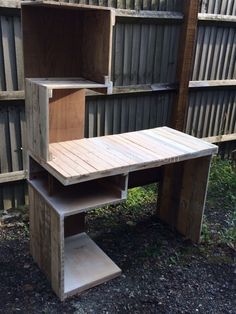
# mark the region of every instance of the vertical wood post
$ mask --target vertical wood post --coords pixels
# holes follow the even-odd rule
[[[201,228],[206,196],[211,156],[207,156],[176,163],[164,166],[163,177],[160,188],[160,197],[158,206],[159,208],[159,218],[164,221],[183,235],[194,242],[199,242],[200,240]]]
[[[199,0],[185,0],[184,9],[184,23],[182,26],[182,30],[180,38],[180,42],[178,55],[177,68],[177,79],[179,86],[173,108],[172,112],[171,121],[171,127],[181,131],[184,131],[186,123],[187,112],[188,108],[188,89],[191,73],[194,54],[194,45],[197,32],[198,13],[199,5]]]

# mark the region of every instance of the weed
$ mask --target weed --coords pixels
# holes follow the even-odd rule
[[[233,214],[227,222],[228,223],[228,227],[223,229],[224,230],[220,232],[220,241],[225,244],[227,244],[227,245],[235,250],[236,250],[236,210],[234,210]]]
[[[209,226],[205,216],[204,217],[202,226],[201,237],[201,241],[204,243],[210,243],[211,241],[211,234]]]
[[[218,157],[214,158],[213,157],[210,173],[208,190],[208,194],[207,203],[208,207],[212,207],[219,208],[219,204],[222,209],[236,208],[236,173],[233,164],[230,160],[222,160]]]
[[[156,184],[152,184],[142,187],[138,187],[130,189],[128,195],[127,201],[124,203],[124,207],[127,208],[131,208],[133,209],[139,206],[140,206],[155,202],[156,200],[157,189],[157,185]]]

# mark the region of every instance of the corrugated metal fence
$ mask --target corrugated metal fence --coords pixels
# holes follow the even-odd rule
[[[112,67],[112,79],[115,87],[124,87],[125,93],[102,96],[87,96],[86,121],[86,136],[97,136],[165,125],[169,124],[175,93],[174,88],[168,88],[161,91],[154,91],[151,84],[158,84],[163,83],[170,87],[176,82],[177,55],[181,29],[183,1],[155,0],[126,0],[120,1],[110,0],[94,1],[66,1],[66,2],[102,5],[123,9],[162,11],[168,11],[172,19],[150,18],[124,18],[118,17],[114,29]],[[25,119],[24,114],[24,101],[16,91],[23,91],[23,75],[20,18],[20,10],[15,8],[0,8],[0,91],[0,155],[0,183],[7,181],[4,173],[14,173],[23,170],[24,161],[22,151],[24,136]],[[236,22],[214,22],[210,20],[199,20],[192,76],[192,80],[209,80],[236,79],[235,67],[236,53]],[[236,98],[235,89],[227,87],[215,88],[196,88],[190,90],[188,118],[186,132],[199,137],[205,137],[225,134],[236,133]],[[24,192],[26,188],[18,182],[0,184],[0,209],[24,204],[25,200]],[[200,5],[200,13],[227,14],[235,17],[236,11],[236,1],[227,0],[201,0]],[[223,146],[231,149],[235,148],[235,141]],[[146,91],[134,87],[134,85],[146,85]],[[19,98],[14,100],[9,98]]]

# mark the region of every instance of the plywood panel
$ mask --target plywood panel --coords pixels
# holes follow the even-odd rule
[[[111,11],[93,8],[87,9],[76,6],[65,6],[60,3],[60,5],[22,5],[23,38],[25,77],[82,77],[104,83],[104,76],[110,76],[111,58],[112,23],[111,18]]]
[[[111,47],[112,35],[111,15],[110,11],[98,12],[95,13],[87,11],[85,15],[83,27],[82,56],[83,60],[82,71],[83,77],[103,83],[104,81],[104,76],[110,76],[111,66]]]
[[[117,276],[121,273],[120,269],[85,233],[65,239],[65,287],[64,285],[65,294],[68,295],[83,291]]]
[[[52,143],[84,138],[84,127],[85,105],[85,90],[72,90],[74,89],[65,90],[53,90],[53,97],[49,101],[49,143]]]
[[[25,66],[25,77],[76,77],[81,76],[81,41],[80,43],[82,24],[82,19],[78,12],[73,10],[63,10],[55,8],[47,8],[22,5],[23,36],[24,66]]]

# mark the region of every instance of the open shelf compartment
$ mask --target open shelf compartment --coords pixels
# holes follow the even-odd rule
[[[50,281],[53,289],[60,299],[63,300],[69,296],[79,293],[92,287],[118,276],[121,272],[120,268],[102,251],[86,233],[79,231],[79,214],[67,217],[60,216],[56,208],[48,203],[47,198],[36,189],[33,185],[29,185],[30,208],[30,251],[35,261]],[[77,224],[77,230],[73,233],[69,235],[65,232],[66,226],[71,227],[66,218],[74,218],[75,227]]]
[[[119,202],[127,198],[128,179],[128,175],[116,175],[75,184],[67,186],[62,185],[59,181],[54,178],[41,166],[32,158],[30,156],[29,165],[29,184],[35,188],[55,210],[60,216],[68,216],[83,212],[102,206]]]
[[[112,27],[114,23],[113,11],[108,8],[75,4],[61,3],[39,0],[37,1],[29,1],[21,3],[22,24],[24,59],[24,70],[26,78],[49,77],[81,77],[101,83],[104,83],[104,77],[110,79],[111,69],[111,57]]]
[[[49,79],[26,79],[25,83],[26,97],[26,120],[28,132],[27,133],[28,150],[40,159],[46,161],[50,160],[49,147],[49,143],[54,143],[74,140],[84,138],[85,122],[85,107],[86,89],[92,89],[95,91],[107,92],[112,89],[112,83],[100,84],[80,78],[76,79],[71,78],[67,79],[47,78]]]
[[[96,285],[100,284],[117,276],[121,274],[121,269],[104,253],[86,233],[81,233],[71,237],[65,238],[64,259],[64,297],[67,297],[71,295],[88,289]]]

